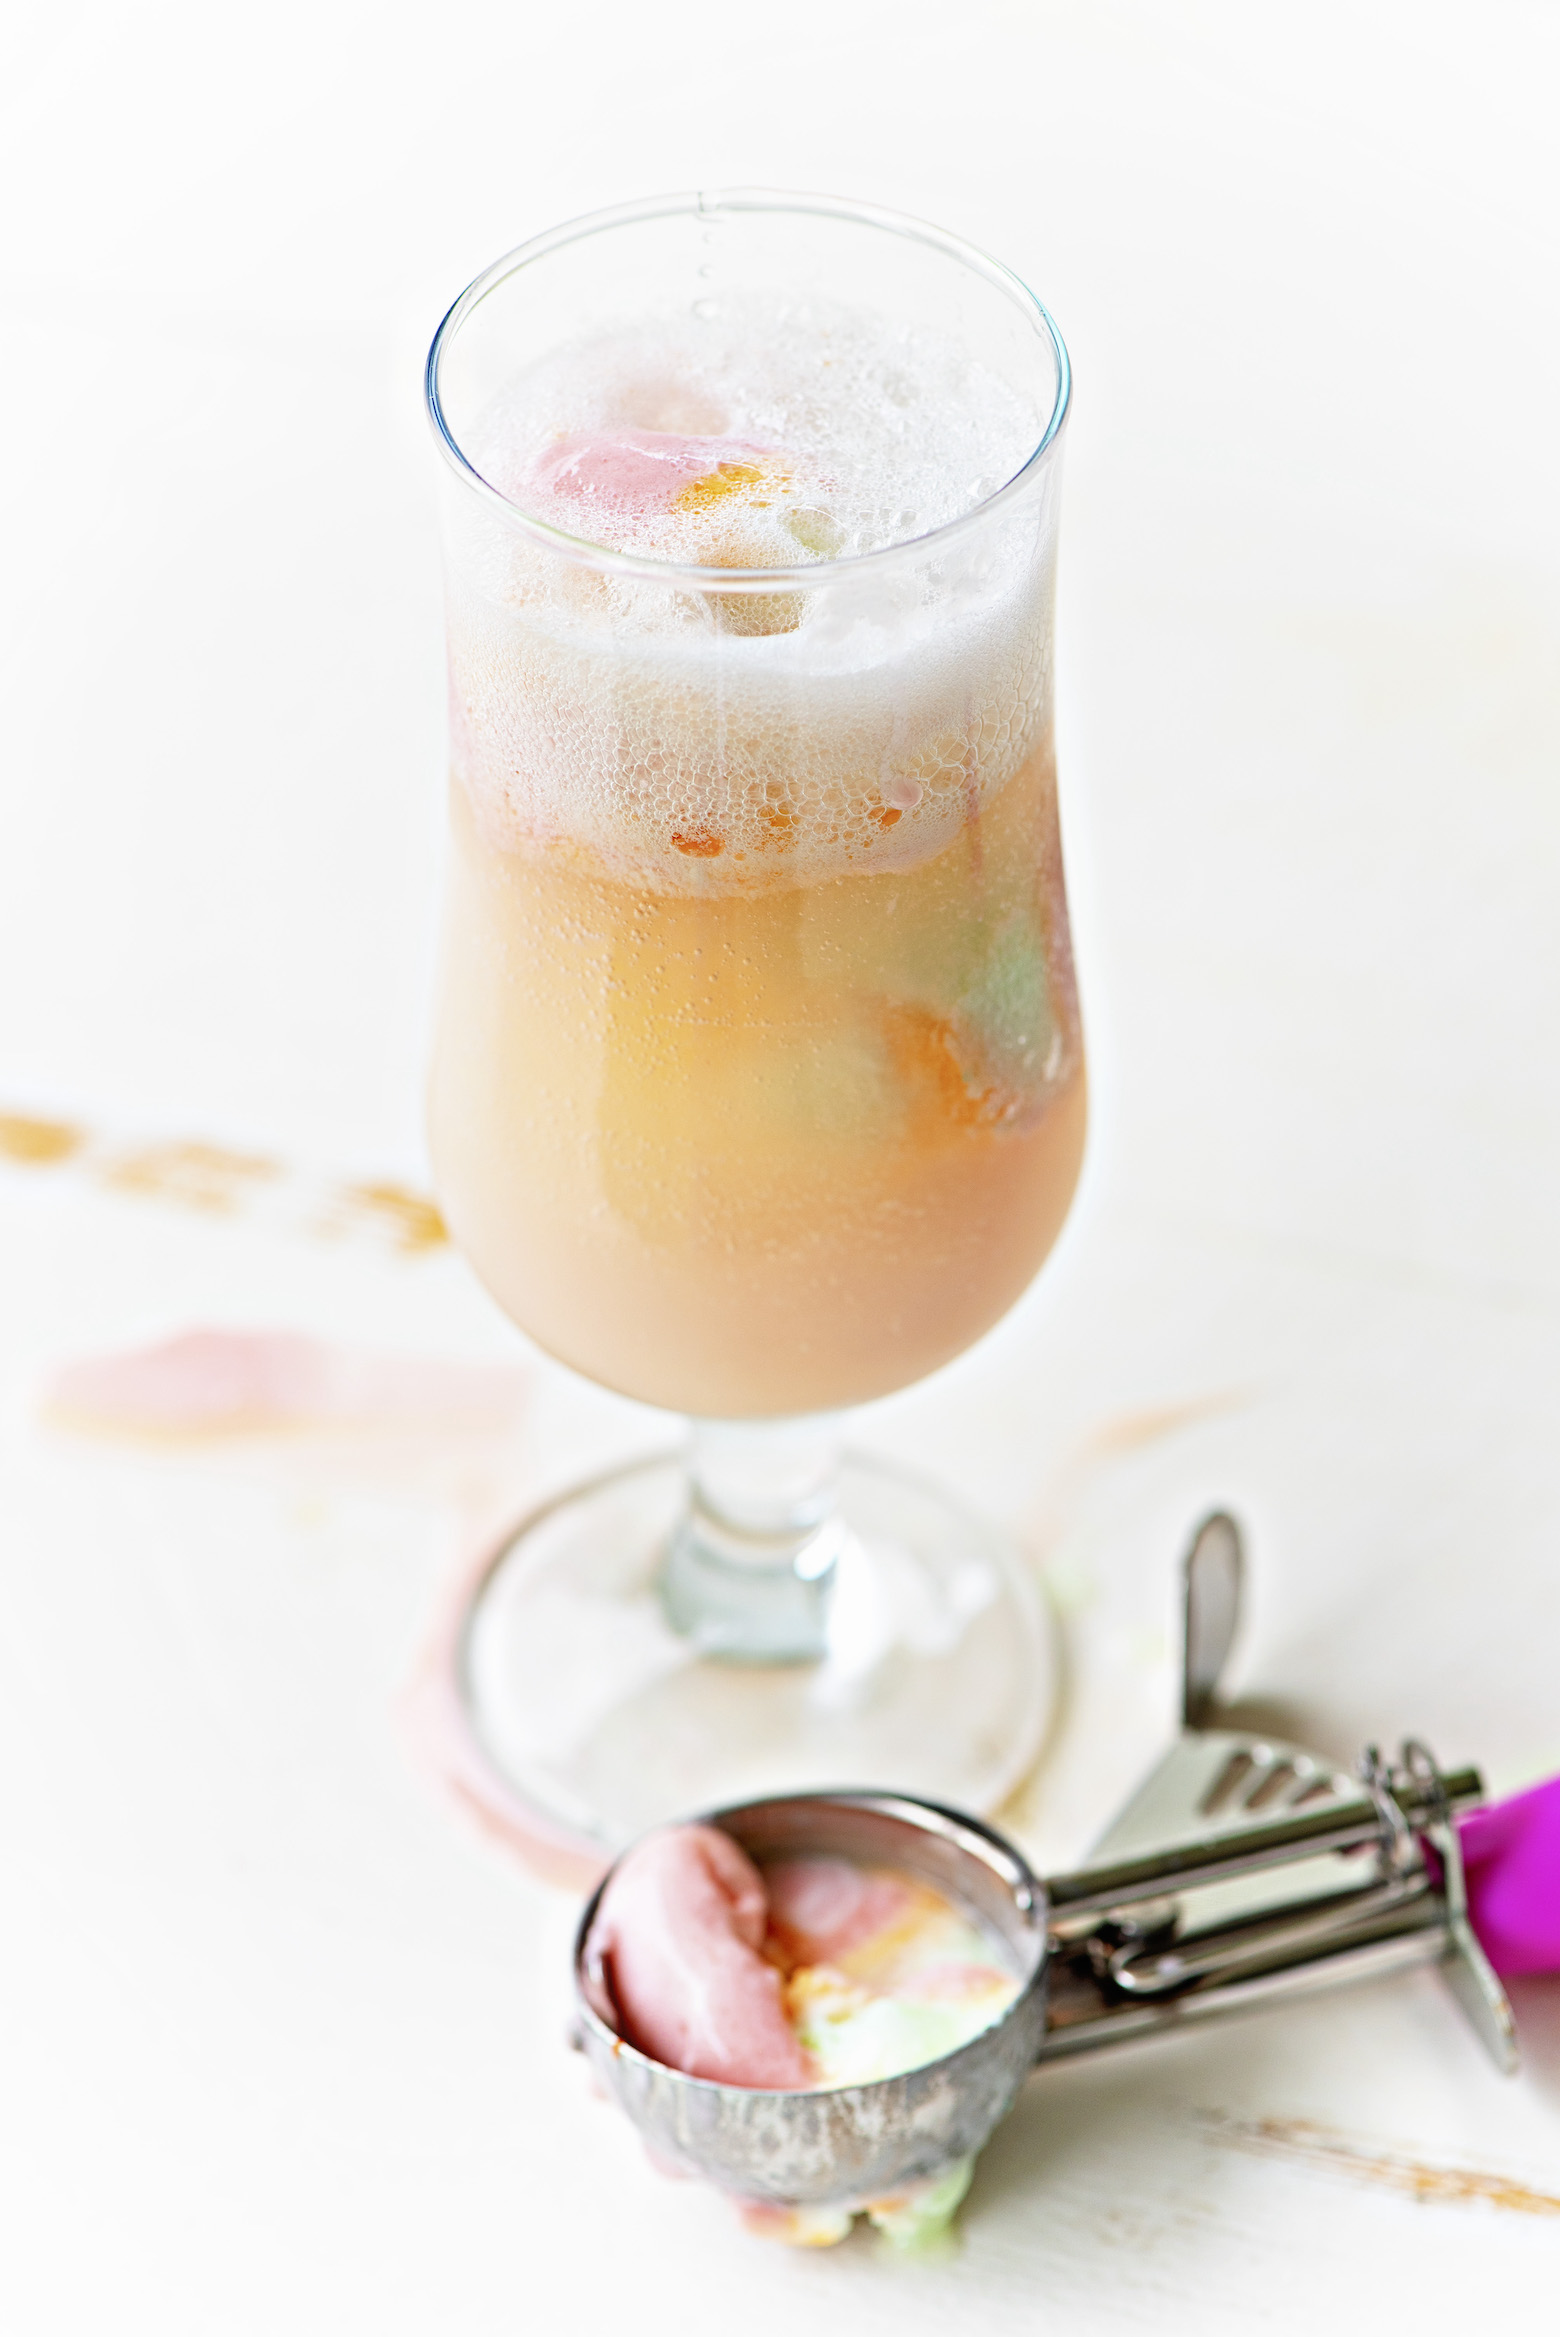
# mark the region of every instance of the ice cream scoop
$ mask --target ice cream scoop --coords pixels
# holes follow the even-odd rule
[[[578,1950],[579,2040],[606,2090],[638,2126],[657,2162],[699,2176],[743,2201],[835,2213],[829,2229],[840,2237],[851,2213],[945,2176],[979,2150],[1037,2062],[1159,2032],[1352,1972],[1367,1978],[1427,1961],[1443,1962],[1498,2057],[1510,2064],[1510,2012],[1456,1908],[1443,1859],[1424,1856],[1422,1837],[1456,1840],[1443,1820],[1478,1798],[1478,1777],[1467,1770],[1430,1782],[1403,1769],[1329,1781],[1322,1804],[1186,1828],[1182,1840],[1040,1883],[1014,1846],[976,1819],[903,1796],[805,1793],[717,1811],[696,1833],[724,1832],[756,1868],[791,1856],[899,1869],[975,1910],[1003,1943],[1017,1984],[999,2015],[960,2045],[897,2073],[854,2082],[754,2085],[750,2060],[733,2059],[742,2076],[717,2080],[652,2051],[611,2015],[595,1979],[602,1916],[613,1908],[612,1941],[623,1939],[636,1900],[616,1887],[640,1852],[622,1861],[586,1914]],[[1234,1756],[1228,1734],[1211,1731],[1196,1748],[1213,1778]]]
[[[1369,1747],[1352,1776],[1302,1748],[1207,1723],[1238,1600],[1239,1541],[1230,1519],[1205,1520],[1188,1561],[1187,1726],[1079,1871],[1038,1880],[1015,1847],[979,1819],[903,1795],[809,1791],[715,1811],[698,1831],[720,1831],[775,1882],[777,1930],[810,1953],[829,1945],[847,1966],[867,1910],[872,1870],[890,1870],[969,1909],[1002,1946],[1016,1986],[994,2018],[951,2050],[887,2076],[781,2091],[702,2080],[635,2047],[603,2012],[590,1980],[590,1943],[616,1877],[586,1912],[578,1946],[581,2048],[658,2157],[767,2210],[776,2226],[811,2242],[844,2235],[853,2212],[899,2198],[957,2198],[964,2170],[1038,2062],[1164,2031],[1347,1976],[1374,1977],[1430,1961],[1440,1965],[1499,2068],[1517,2063],[1511,2009],[1469,1914],[1461,1841],[1477,1874],[1476,1921],[1500,1909],[1497,1871],[1513,1880],[1512,1940],[1492,1934],[1487,1945],[1517,1970],[1555,1949],[1551,1788],[1469,1829],[1483,1790],[1476,1770],[1441,1771],[1417,1741],[1390,1767]],[[1204,1611],[1217,1591],[1225,1623]]]

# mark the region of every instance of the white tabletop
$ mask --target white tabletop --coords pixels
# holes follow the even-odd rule
[[[0,1163],[0,1745],[5,1811],[3,2320],[18,2332],[329,2333],[885,2330],[1461,2330],[1553,2299],[1560,2190],[1560,1982],[1519,1988],[1526,2073],[1501,2081],[1430,1973],[1037,2077],[982,2161],[955,2256],[909,2267],[864,2238],[795,2256],[746,2237],[717,2199],[656,2177],[562,2046],[570,1906],[467,1822],[420,1754],[405,1697],[442,1591],[482,1519],[664,1429],[541,1363],[406,1211],[348,1188],[425,1185],[417,1116],[439,854],[442,670],[432,467],[418,407],[420,353],[447,299],[497,251],[564,216],[668,185],[824,186],[941,219],[1013,262],[1058,314],[1077,368],[1062,589],[1064,808],[1097,1107],[1084,1195],[1041,1285],[977,1352],[861,1423],[862,1437],[929,1462],[1027,1540],[1065,1615],[1071,1688],[1058,1742],[1014,1820],[1043,1861],[1076,1857],[1166,1736],[1174,1707],[1173,1569],[1190,1522],[1216,1499],[1248,1520],[1256,1578],[1237,1680],[1338,1756],[1412,1728],[1508,1790],[1560,1766],[1560,1081],[1560,791],[1558,19],[1535,0],[1314,5],[797,0],[789,10],[282,5],[251,12],[81,3],[20,22],[0,104],[7,479],[0,859],[0,1111],[82,1131],[73,1151]],[[37,1399],[55,1365],[202,1323],[289,1327],[360,1348],[520,1370],[515,1437],[124,1452],[47,1429]],[[164,1152],[196,1140],[276,1173]]]

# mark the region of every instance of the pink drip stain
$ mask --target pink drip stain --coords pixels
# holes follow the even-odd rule
[[[62,1367],[44,1393],[44,1415],[53,1424],[86,1434],[162,1442],[261,1436],[297,1431],[450,1426],[503,1433],[514,1423],[524,1381],[515,1371],[417,1358],[389,1358],[348,1350],[298,1333],[201,1328],[185,1331],[154,1345],[76,1361]]]
[[[600,1843],[536,1808],[502,1778],[476,1737],[460,1688],[465,1629],[471,1602],[513,1530],[512,1514],[500,1525],[468,1539],[464,1559],[448,1579],[414,1670],[397,1703],[397,1721],[410,1755],[484,1838],[514,1858],[542,1882],[583,1896],[594,1889],[612,1861]]]
[[[498,1775],[472,1731],[459,1688],[462,1639],[471,1599],[510,1535],[522,1500],[516,1438],[528,1401],[532,1375],[520,1368],[356,1352],[292,1331],[201,1327],[150,1345],[68,1362],[44,1389],[40,1411],[51,1428],[159,1453],[242,1456],[242,1466],[290,1479],[301,1464],[307,1483],[457,1504],[459,1557],[441,1591],[416,1664],[395,1705],[399,1728],[413,1761],[485,1835],[543,1880],[574,1892],[591,1889],[609,1863],[600,1846],[532,1807]]]

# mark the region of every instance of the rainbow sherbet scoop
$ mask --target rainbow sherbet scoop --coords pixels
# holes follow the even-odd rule
[[[595,2008],[629,2044],[685,2074],[728,2085],[785,2091],[871,2084],[955,2052],[1001,2017],[1019,1991],[1020,1981],[1000,1946],[971,1914],[918,1876],[835,1857],[784,1857],[760,1869],[726,1833],[710,1825],[681,1825],[650,1833],[620,1862],[605,1891],[587,1943],[585,1969]],[[863,2211],[897,2242],[922,2242],[946,2225],[967,2188],[972,2162],[962,2159],[890,2198],[864,2203]],[[851,2211],[752,2204],[744,2210],[753,2229],[803,2245],[830,2245],[850,2230]]]
[[[1000,1947],[970,1915],[925,1881],[893,1869],[861,1866],[839,1857],[786,1858],[760,1869],[719,1827],[685,1824],[661,1829],[644,1838],[619,1864],[604,1894],[587,1946],[587,1970],[601,2010],[628,2043],[689,2075],[729,2085],[782,2090],[866,2084],[903,2073],[954,2052],[1002,2015],[1020,1985]]]

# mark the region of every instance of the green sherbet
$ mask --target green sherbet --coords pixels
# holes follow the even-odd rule
[[[959,1010],[985,1060],[982,1068],[1005,1086],[1030,1089],[1040,1085],[1056,1032],[1048,985],[1042,933],[1036,916],[1019,912],[1009,916],[992,936],[975,975],[959,999]]]
[[[826,1997],[811,2003],[797,2025],[798,2039],[815,2060],[824,2085],[874,2083],[925,2064],[959,2048],[991,2022],[990,1999],[970,2004],[917,2002],[878,1996],[854,2006],[840,2000],[837,2010]]]

